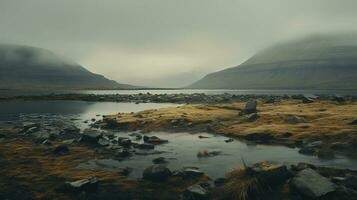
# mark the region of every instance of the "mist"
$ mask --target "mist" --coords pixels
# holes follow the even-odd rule
[[[108,0],[104,1],[86,0],[65,0],[59,1],[37,0],[2,0],[0,4],[0,43],[8,43],[33,46],[48,49],[73,60],[93,72],[101,74],[118,82],[144,86],[163,87],[179,87],[187,85],[209,73],[240,64],[260,50],[282,41],[319,33],[325,34],[357,31],[355,25],[357,2],[353,0],[318,0],[310,1],[306,0],[296,1],[289,0],[251,1],[234,0],[216,1],[212,0],[180,1],[155,0],[149,1],[136,1]]]

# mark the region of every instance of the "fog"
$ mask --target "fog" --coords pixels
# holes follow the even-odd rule
[[[74,0],[63,0],[59,1],[51,0],[0,0],[0,43],[9,43],[33,46],[48,49],[66,58],[70,58],[93,72],[102,74],[118,82],[145,86],[176,87],[187,85],[208,73],[240,64],[258,51],[278,42],[317,33],[335,33],[356,31],[357,7],[357,0],[269,0],[265,1],[257,0],[194,0],[190,1],[156,0],[145,1],[135,0]]]

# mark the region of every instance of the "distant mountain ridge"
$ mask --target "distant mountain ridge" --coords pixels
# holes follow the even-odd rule
[[[240,65],[210,74],[189,86],[189,88],[211,89],[357,89],[357,35],[317,35],[276,45],[256,54]]]
[[[134,86],[124,84],[120,84],[101,75],[93,73],[81,66],[75,63],[62,58],[48,50],[35,47],[3,44],[4,45],[0,45],[0,88],[3,89],[60,89],[125,89],[134,88]]]

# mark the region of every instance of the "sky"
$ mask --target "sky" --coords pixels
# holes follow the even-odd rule
[[[209,73],[239,65],[257,52],[278,42],[314,34],[319,34],[357,31],[357,0],[351,0],[99,0],[0,0],[0,43],[27,45],[48,49],[80,64],[95,73],[103,74],[108,78],[118,82],[143,86],[160,87],[179,87],[188,85]]]

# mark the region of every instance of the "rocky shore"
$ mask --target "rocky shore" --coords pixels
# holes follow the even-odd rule
[[[70,94],[56,94],[28,96],[13,96],[9,95],[5,96],[0,96],[0,101],[19,100],[78,100],[82,101],[105,102],[123,102],[146,103],[178,103],[182,104],[187,103],[225,103],[241,101],[255,100],[259,100],[270,102],[277,102],[283,100],[287,100],[291,99],[300,100],[307,103],[312,102],[316,100],[327,100],[336,102],[357,101],[357,96],[350,96],[328,95],[318,95],[320,94],[306,96],[302,95],[255,95],[251,94],[243,95],[236,95],[227,93],[221,94],[217,94],[211,95],[203,93],[183,94],[153,94],[149,93],[129,94],[80,94],[76,93]]]

